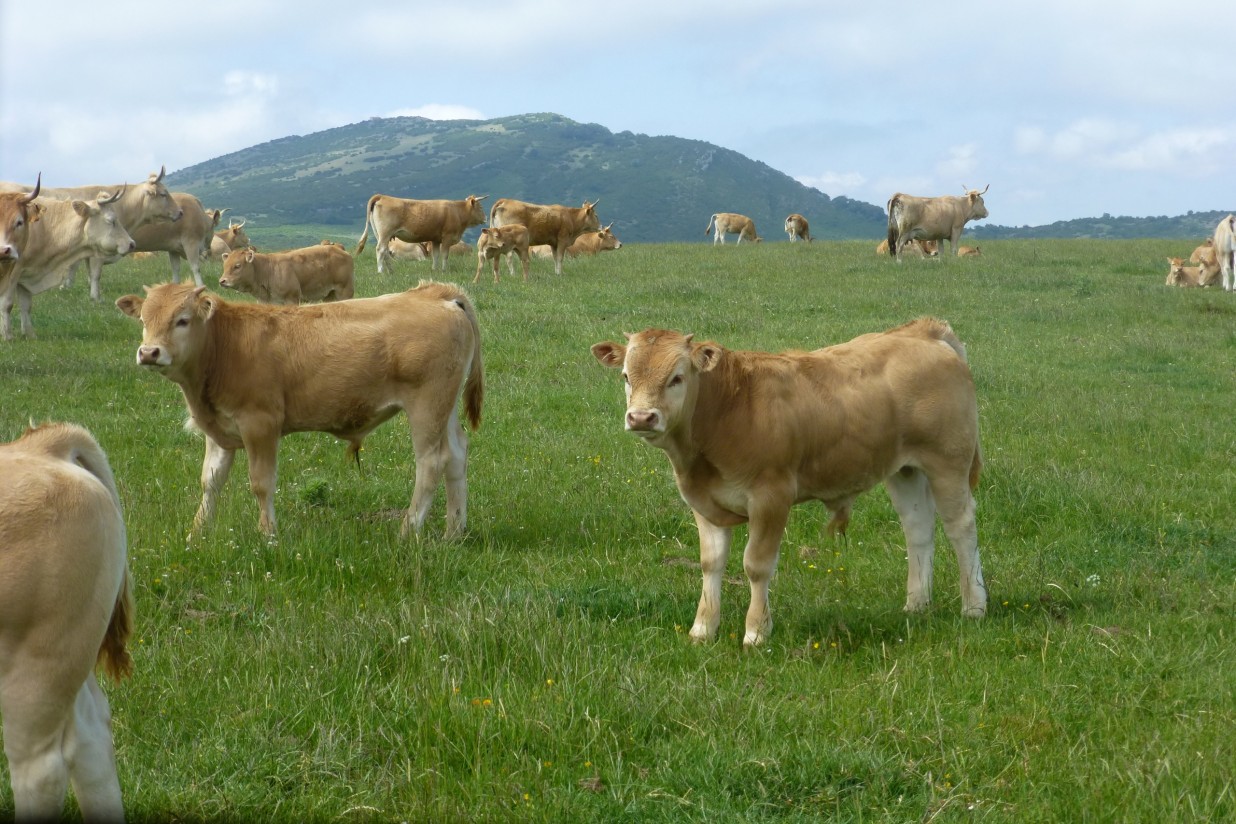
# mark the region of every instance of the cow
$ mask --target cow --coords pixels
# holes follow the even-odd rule
[[[743,641],[747,647],[764,643],[773,627],[767,593],[792,505],[818,499],[833,513],[829,530],[844,533],[855,497],[883,481],[903,525],[910,559],[905,610],[918,612],[930,605],[935,516],[938,510],[959,562],[963,616],[984,617],[987,603],[978,550],[974,496],[981,466],[976,393],[963,346],[946,321],[922,318],[888,331],[860,336],[846,343],[809,352],[771,353],[729,350],[713,342],[695,342],[693,335],[658,328],[627,335],[627,344],[601,342],[591,348],[602,365],[622,370],[627,401],[625,429],[651,446],[666,450],[680,494],[693,511],[700,537],[703,589],[690,637],[698,642],[714,639],[719,627],[721,586],[734,525],[749,524],[744,566],[752,591]]]
[[[553,247],[547,244],[538,244],[529,247],[530,256],[541,259],[554,259],[554,251]]]
[[[41,186],[41,172],[31,193],[11,192],[0,193],[0,294],[4,291],[8,276],[14,267],[26,245],[30,225],[39,220],[43,208],[34,202],[40,194]]]
[[[573,258],[581,256],[593,256],[605,251],[621,249],[622,243],[611,230],[612,223],[605,226],[598,231],[581,234],[566,250],[566,255]]]
[[[755,224],[750,218],[740,214],[732,213],[716,213],[711,216],[705,234],[710,234],[716,225],[713,245],[725,243],[725,235],[731,233],[739,235],[737,242],[739,244],[745,239],[751,242],[762,242],[762,238],[757,235]]]
[[[1189,258],[1189,263],[1198,263],[1205,261],[1217,264],[1217,260],[1214,249],[1213,242],[1213,238],[1206,238],[1203,242],[1194,249]]]
[[[432,260],[432,249],[431,244],[425,242],[415,243],[405,241],[392,237],[388,244],[389,257],[396,260],[417,261]]]
[[[179,283],[182,262],[187,261],[197,286],[205,285],[201,275],[201,260],[210,248],[217,216],[207,212],[195,196],[182,192],[172,192],[172,198],[182,208],[183,217],[175,223],[152,223],[138,228],[132,235],[138,251],[168,252],[173,283]]]
[[[947,239],[954,256],[959,255],[959,240],[965,224],[970,221],[984,219],[989,214],[981,196],[989,190],[989,185],[981,191],[966,188],[964,196],[918,197],[899,193],[894,194],[888,202],[888,243],[891,254],[899,260],[902,250],[910,240],[916,238],[941,241]]]
[[[243,249],[252,246],[251,238],[242,229],[247,221],[243,220],[239,222],[230,221],[227,229],[213,232],[208,255],[210,259],[221,261],[228,252],[238,249]],[[211,210],[207,214],[213,216],[214,212],[223,210]]]
[[[795,242],[802,238],[808,243],[812,243],[812,239],[809,232],[809,226],[808,222],[804,216],[798,213],[794,213],[787,216],[784,226],[786,232],[789,237],[790,242]]]
[[[430,242],[432,258],[431,269],[436,270],[441,260],[441,270],[445,272],[451,248],[469,227],[485,223],[485,214],[480,202],[489,197],[470,195],[463,200],[415,200],[375,194],[367,202],[365,227],[355,252],[358,256],[365,247],[369,231],[372,226],[377,242],[377,272],[384,273],[384,260],[390,256],[389,244],[392,237],[412,243]]]
[[[258,253],[251,247],[231,251],[223,258],[224,268],[219,280],[220,286],[253,295],[259,302],[293,305],[306,301],[334,301],[351,299],[354,294],[354,260],[340,244],[325,240],[318,245],[274,253]]]
[[[1165,282],[1166,286],[1195,287],[1210,285],[1203,282],[1205,277],[1201,266],[1186,266],[1184,259],[1177,257],[1168,257],[1169,271]]]
[[[934,240],[919,240],[915,239],[908,242],[903,249],[903,254],[918,258],[931,257],[939,257],[938,242]],[[889,255],[889,245],[887,240],[882,240],[876,247],[876,255]]]
[[[113,744],[109,703],[94,674],[96,666],[117,682],[132,674],[132,661],[127,645],[132,632],[134,609],[127,564],[127,541],[120,500],[106,455],[89,431],[71,424],[51,423],[29,428],[18,440],[0,445],[0,471],[5,491],[0,497],[0,711],[16,821],[60,821],[69,782],[84,821],[122,821],[124,815]]]
[[[157,222],[173,223],[181,219],[182,212],[163,182],[165,166],[158,171],[150,173],[146,181],[132,185],[124,184],[42,188],[41,195],[45,200],[93,200],[101,191],[122,193],[112,207],[117,220],[131,236],[138,227]],[[101,298],[100,281],[103,266],[119,260],[118,256],[107,257],[92,253],[84,260],[88,264],[91,299],[98,302]],[[63,286],[71,287],[79,261],[71,266]],[[5,184],[5,189],[18,184]]]
[[[1220,268],[1222,287],[1225,291],[1232,291],[1236,283],[1234,279],[1234,255],[1236,255],[1236,217],[1229,214],[1218,223],[1213,235],[1213,248]]]
[[[420,534],[438,484],[445,476],[447,537],[461,533],[466,527],[468,437],[460,423],[458,409],[461,399],[472,429],[480,426],[484,384],[479,327],[473,306],[464,291],[450,284],[424,282],[402,293],[303,307],[234,302],[187,284],[162,284],[146,288],[146,298],[129,294],[115,302],[123,313],[142,322],[144,334],[136,355],[138,365],[159,373],[181,387],[193,427],[205,434],[206,448],[201,478],[203,494],[190,536],[197,535],[210,523],[237,449],[247,451],[251,489],[259,504],[259,530],[272,538],[276,531],[274,500],[278,444],[283,434],[321,430],[349,443],[349,455],[358,458],[364,437],[403,409],[411,427],[416,481],[400,535]]]
[[[526,226],[519,224],[510,224],[499,227],[488,227],[482,229],[477,241],[477,267],[473,282],[478,282],[484,262],[489,259],[492,263],[494,282],[499,283],[499,265],[502,255],[508,254],[508,273],[513,276],[514,272],[513,259],[516,254],[520,257],[523,267],[523,281],[527,283],[529,266],[529,232]]]
[[[33,296],[63,284],[73,264],[92,255],[103,257],[122,256],[134,250],[134,242],[115,215],[113,206],[123,193],[118,191],[110,195],[101,191],[96,200],[45,200],[40,196],[36,202],[41,209],[39,221],[28,224],[25,247],[17,260],[11,263],[7,276],[0,277],[0,337],[12,341],[11,314],[15,301],[20,308],[22,334],[29,339],[35,337],[31,314]]]
[[[981,252],[980,248],[976,246],[974,247],[962,245],[958,247],[958,256],[969,256],[974,257],[981,256]]]
[[[496,201],[490,209],[490,226],[495,228],[516,223],[522,224],[528,228],[530,245],[546,244],[552,247],[556,274],[562,275],[562,264],[567,249],[581,234],[600,230],[600,224],[595,208],[598,201],[589,202],[585,200],[581,207],[539,204],[504,198]]]

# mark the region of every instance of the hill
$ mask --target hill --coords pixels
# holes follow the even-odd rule
[[[374,192],[423,199],[457,199],[473,193],[539,202],[577,205],[586,200],[599,200],[598,212],[626,242],[702,241],[709,216],[716,211],[738,211],[752,217],[764,238],[785,240],[782,225],[789,212],[806,214],[814,238],[880,238],[886,230],[882,208],[844,197],[832,198],[764,164],[727,149],[703,141],[611,131],[597,124],[582,124],[555,114],[529,114],[482,121],[438,121],[415,117],[379,118],[307,135],[282,138],[188,167],[168,175],[170,187],[195,194],[209,207],[226,207],[259,225],[340,225],[361,232],[365,202]]]
[[[1130,217],[1105,214],[1097,218],[1081,218],[1034,227],[1028,226],[1016,227],[982,224],[967,228],[979,239],[1055,238],[1070,239],[1122,239],[1151,238],[1172,239],[1195,238],[1199,240],[1211,236],[1220,220],[1230,212],[1220,211],[1190,212],[1182,216]]]

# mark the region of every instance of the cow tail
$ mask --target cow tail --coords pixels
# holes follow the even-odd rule
[[[372,219],[372,212],[378,195],[374,194],[369,200],[366,207],[364,231],[354,252],[353,255],[359,255],[365,248]]]
[[[465,411],[472,430],[478,430],[481,422],[484,394],[484,373],[481,349],[481,338],[478,320],[471,302],[461,294],[458,301],[472,327],[473,349],[470,369],[464,388]]]
[[[900,199],[896,194],[888,201],[888,210],[887,241],[889,249],[889,256],[897,256],[897,243],[899,238],[898,225],[901,215],[902,208]]]
[[[711,233],[716,218],[716,214],[713,214],[710,218],[710,220],[707,227],[706,226],[705,234],[708,235]]]
[[[983,463],[980,444],[976,436],[975,448],[969,475],[969,484],[972,492],[976,490],[979,484],[980,475]]]
[[[132,634],[134,607],[131,589],[131,576],[126,568],[110,621],[99,650],[96,664],[114,681],[118,682],[132,673],[133,662],[126,643]]]

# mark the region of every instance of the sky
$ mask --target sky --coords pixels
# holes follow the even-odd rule
[[[1070,0],[834,3],[827,0],[627,0],[618,4],[573,0],[509,0],[496,4],[374,0],[213,0],[204,4],[131,0],[0,1],[0,179],[65,186],[136,181],[164,164],[169,172],[277,138],[311,133],[376,117],[415,115],[437,119],[484,119],[547,111],[612,130],[698,139],[734,150],[833,196],[845,196],[882,206],[893,192],[937,196],[987,186],[988,223],[1017,227],[1108,214],[1146,216],[1236,210],[1236,101],[1230,15],[1217,15],[1215,0]],[[706,210],[742,211],[742,204],[703,204]]]

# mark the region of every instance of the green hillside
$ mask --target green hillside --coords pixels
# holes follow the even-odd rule
[[[437,121],[414,117],[378,118],[313,134],[279,139],[185,168],[167,176],[172,188],[196,194],[208,207],[227,207],[261,227],[309,224],[346,226],[360,233],[366,200],[375,193],[422,199],[459,199],[471,193],[541,202],[578,205],[585,200],[599,200],[598,212],[628,242],[702,241],[710,214],[720,211],[742,212],[753,218],[762,237],[785,241],[782,225],[787,214],[798,211],[808,217],[815,238],[881,238],[886,222],[882,208],[844,197],[831,198],[766,165],[710,143],[673,137],[611,132],[600,125],[579,123],[555,114],[530,114],[483,121]]]
[[[1217,211],[1195,212],[1191,211],[1185,215],[1172,217],[1166,216],[1140,217],[1103,215],[1096,218],[1081,218],[1039,226],[1027,226],[1017,227],[983,224],[971,228],[977,238],[984,239],[1066,238],[1073,239],[1119,239],[1158,238],[1162,239],[1193,238],[1200,239],[1210,237],[1219,221],[1231,211]]]

